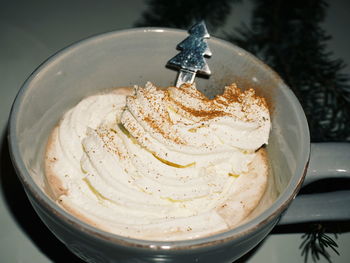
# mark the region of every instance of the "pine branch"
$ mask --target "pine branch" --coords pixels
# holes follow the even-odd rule
[[[258,56],[278,72],[295,93],[303,107],[309,122],[312,141],[350,141],[350,126],[346,124],[350,123],[350,94],[349,77],[341,73],[346,64],[341,60],[332,58],[332,53],[326,50],[326,43],[330,38],[320,26],[324,19],[328,5],[326,1],[318,0],[298,0],[294,1],[272,0],[255,0],[255,8],[253,12],[252,21],[249,27],[245,25],[232,34],[227,34],[228,39]]]
[[[158,0],[148,0],[148,9],[142,14],[142,18],[134,26],[157,26],[187,29],[198,21],[204,20],[206,23],[210,32],[214,32],[217,28],[225,23],[227,17],[231,11],[231,7],[233,3],[241,2],[243,0],[219,0],[215,1],[209,0],[178,0],[174,1]]]
[[[327,261],[331,263],[331,255],[327,252],[327,248],[329,248],[333,251],[338,255],[340,254],[337,250],[338,246],[334,240],[325,233],[325,228],[320,224],[312,224],[310,230],[310,231],[304,234],[301,238],[303,240],[299,248],[302,250],[301,254],[304,258],[304,262],[306,263],[310,254],[312,259],[315,263],[321,258],[319,257],[324,257]],[[338,235],[334,234],[336,240]]]

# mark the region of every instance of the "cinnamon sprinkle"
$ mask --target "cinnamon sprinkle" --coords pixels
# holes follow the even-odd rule
[[[162,125],[148,115],[145,118],[144,116],[144,121],[147,122],[150,127],[154,130],[161,134],[163,137],[173,141],[178,144],[185,144],[185,143],[181,138],[177,136],[175,137],[171,136],[171,134],[167,132],[163,129],[162,130]],[[164,120],[161,121],[164,123]]]

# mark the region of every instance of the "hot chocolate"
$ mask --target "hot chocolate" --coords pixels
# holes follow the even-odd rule
[[[48,184],[57,202],[65,209],[84,221],[104,230],[121,235],[141,239],[164,240],[192,239],[223,231],[238,225],[245,219],[258,204],[266,188],[268,173],[267,157],[263,146],[267,144],[270,128],[270,118],[268,108],[264,99],[256,95],[253,89],[242,91],[234,84],[226,87],[224,93],[212,99],[208,99],[196,89],[194,85],[183,85],[179,88],[173,87],[160,89],[148,82],[145,87],[122,88],[106,93],[97,94],[84,99],[65,114],[50,136],[45,157],[45,165]]]

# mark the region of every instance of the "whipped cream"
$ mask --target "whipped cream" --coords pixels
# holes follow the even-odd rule
[[[195,85],[183,85],[179,88],[173,87],[163,90],[148,82],[144,88],[136,86],[128,91],[123,90],[87,97],[65,114],[57,127],[53,131],[48,144],[46,158],[46,172],[49,184],[59,204],[83,220],[112,233],[135,238],[159,240],[172,240],[197,238],[228,229],[240,223],[258,203],[265,189],[267,169],[265,160],[256,152],[262,145],[267,144],[270,128],[270,118],[268,108],[264,99],[255,95],[254,90],[242,91],[233,84],[226,87],[224,93],[212,99],[208,99],[196,89]]]

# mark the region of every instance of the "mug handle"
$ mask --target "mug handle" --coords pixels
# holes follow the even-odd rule
[[[350,190],[340,190],[338,191],[323,193],[299,195],[294,199],[289,207],[282,216],[278,224],[281,225],[301,223],[325,221],[333,221],[350,220]],[[303,187],[313,182],[324,179],[337,178],[350,178],[350,143],[311,143],[311,152],[309,166],[303,183]]]

